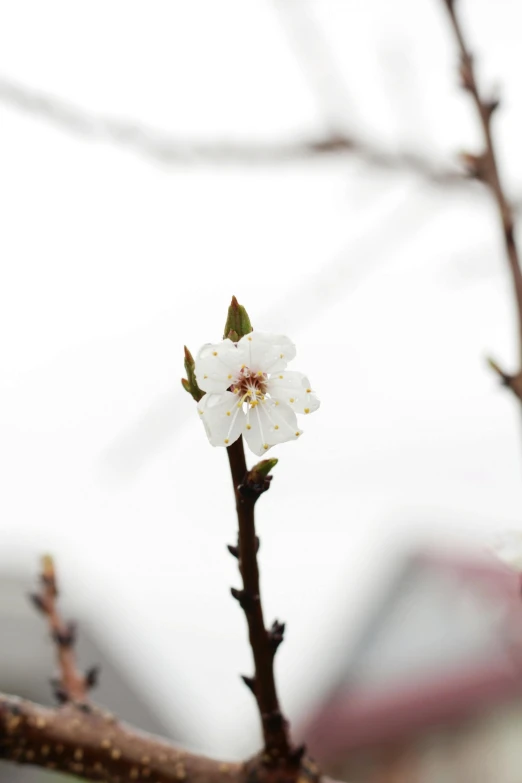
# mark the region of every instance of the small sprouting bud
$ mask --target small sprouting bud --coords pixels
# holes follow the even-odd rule
[[[230,591],[232,596],[233,596],[241,605],[244,597],[244,591],[238,589],[233,587],[231,587]]]
[[[489,120],[500,105],[500,98],[496,98],[492,98],[484,103],[487,114]]]
[[[99,665],[93,665],[86,671],[85,676],[85,683],[88,689],[92,689],[96,687],[99,681],[99,679],[101,668]]]
[[[278,463],[278,459],[274,458],[263,460],[256,464],[251,470],[249,475],[252,480],[263,479],[267,477],[268,475]]]
[[[244,683],[255,696],[255,678],[244,675],[240,675],[242,680]]]
[[[58,592],[56,584],[56,576],[53,558],[47,554],[42,557],[42,568],[40,577],[42,582],[50,591],[55,599],[58,595]]]
[[[51,684],[52,692],[54,697],[59,704],[63,704],[70,700],[67,691],[63,686],[60,680],[56,678],[51,678],[50,682]]]
[[[184,345],[184,367],[188,377],[181,379],[182,386],[193,398],[197,402],[204,396],[204,392],[199,387],[196,380],[195,371],[195,362],[189,349]]]
[[[65,647],[71,647],[75,645],[77,627],[74,622],[69,622],[64,630],[55,630],[52,635],[53,640],[58,646]]]
[[[465,167],[467,176],[473,179],[476,179],[483,182],[486,182],[488,178],[487,163],[487,159],[484,153],[476,155],[468,152],[463,152],[460,156],[461,161]]]
[[[285,625],[284,623],[280,623],[276,620],[272,625],[271,629],[268,633],[270,640],[271,645],[274,651],[277,649],[282,642],[284,637]]]
[[[239,304],[235,296],[233,296],[228,311],[227,318],[224,330],[224,339],[230,338],[233,342],[238,342],[241,338],[253,331],[250,320],[245,308]]]
[[[277,465],[278,461],[276,458],[263,460],[253,467],[247,474],[245,478],[244,484],[239,486],[239,491],[242,496],[253,498],[255,502],[260,495],[268,490],[273,477],[268,473]]]
[[[42,613],[46,613],[47,609],[44,600],[40,594],[36,593],[32,593],[28,596],[36,610]]]

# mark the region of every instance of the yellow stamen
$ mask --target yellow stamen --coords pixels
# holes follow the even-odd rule
[[[231,414],[230,410],[229,412],[228,410],[226,413],[227,416],[230,416]]]
[[[305,408],[304,411],[305,415],[306,414],[310,413],[310,409],[309,408]]]
[[[279,428],[279,425],[275,425],[274,428],[276,430],[280,429]]]
[[[230,443],[229,442],[229,439],[225,439],[224,442],[226,444]]]
[[[247,430],[250,430],[251,429],[251,425],[249,424],[246,425]]]
[[[310,388],[306,389],[307,394],[308,393],[311,393],[312,389],[311,391],[311,388]]]
[[[290,398],[290,403],[294,403],[295,399],[294,398]]]
[[[269,447],[269,445],[268,444],[264,444],[263,447],[266,451]]]
[[[215,350],[213,353],[213,356],[217,356],[218,354]]]

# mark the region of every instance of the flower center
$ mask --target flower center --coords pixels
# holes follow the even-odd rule
[[[231,391],[240,396],[240,400],[237,405],[241,405],[244,401],[253,406],[257,404],[264,399],[266,392],[266,388],[267,374],[260,371],[254,371],[244,365],[240,371],[238,376],[231,387]]]

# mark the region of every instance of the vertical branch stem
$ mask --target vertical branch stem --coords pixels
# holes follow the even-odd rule
[[[243,591],[232,591],[245,612],[255,667],[255,677],[250,683],[260,711],[266,753],[270,760],[283,759],[288,757],[290,752],[290,742],[287,722],[281,712],[275,683],[273,663],[277,644],[274,644],[273,634],[265,628],[260,589],[257,553],[259,543],[255,529],[254,508],[258,495],[246,486],[247,470],[243,442],[241,436],[227,451],[234,488],[239,531],[238,560],[243,583]]]
[[[483,133],[485,148],[479,168],[478,175],[489,187],[496,202],[502,227],[505,247],[512,279],[517,310],[518,326],[519,359],[520,365],[518,369],[522,371],[522,275],[518,250],[514,234],[514,221],[512,208],[505,194],[505,190],[500,176],[494,142],[492,137],[491,124],[492,116],[497,106],[497,102],[484,99],[478,87],[472,55],[466,42],[460,22],[455,9],[456,0],[444,0],[449,16],[452,28],[459,48],[461,60],[461,74],[463,86],[469,93],[477,110]],[[516,394],[521,397],[516,387],[512,386]]]

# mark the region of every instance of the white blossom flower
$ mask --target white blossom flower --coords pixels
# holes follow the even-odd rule
[[[505,564],[514,571],[522,574],[522,531],[510,531],[498,535],[492,542],[490,547],[492,552]]]
[[[251,451],[260,456],[274,445],[299,438],[302,432],[297,423],[296,413],[309,414],[319,408],[319,401],[312,391],[308,378],[301,373],[286,370],[287,363],[295,357],[296,349],[287,337],[253,331],[241,338],[237,344],[228,338],[217,344],[207,344],[199,351],[195,364],[195,370],[198,386],[206,393],[197,405],[198,413],[204,424],[209,441],[214,446],[229,446],[243,434]]]

